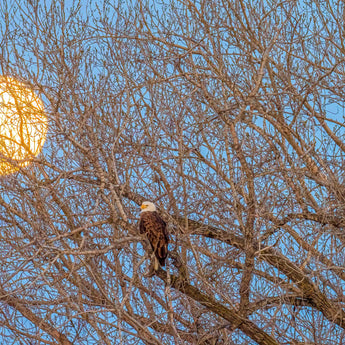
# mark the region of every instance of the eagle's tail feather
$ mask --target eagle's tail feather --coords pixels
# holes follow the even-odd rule
[[[158,259],[161,266],[164,267],[165,265],[165,258],[160,258]]]

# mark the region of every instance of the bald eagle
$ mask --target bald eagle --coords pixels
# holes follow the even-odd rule
[[[146,234],[147,237],[151,245],[153,252],[155,256],[154,269],[158,271],[159,265],[165,266],[165,260],[167,256],[168,252],[168,244],[169,240],[166,227],[166,223],[164,221],[159,215],[154,204],[148,201],[144,201],[140,207],[141,209],[139,226],[139,230],[141,234]]]

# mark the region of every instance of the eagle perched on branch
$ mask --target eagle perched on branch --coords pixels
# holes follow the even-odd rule
[[[168,252],[168,246],[169,240],[166,227],[166,223],[164,221],[159,215],[154,204],[148,201],[144,201],[140,207],[141,209],[139,226],[139,230],[141,234],[146,234],[147,237],[151,245],[153,252],[155,256],[154,269],[158,271],[159,265],[165,266],[165,260],[167,256]]]

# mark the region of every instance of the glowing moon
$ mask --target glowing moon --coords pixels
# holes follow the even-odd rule
[[[44,113],[44,109],[43,104],[39,97],[30,89],[13,78],[0,76],[0,175],[8,174],[28,165],[33,157],[37,156],[41,150],[45,140],[47,129],[47,119]]]

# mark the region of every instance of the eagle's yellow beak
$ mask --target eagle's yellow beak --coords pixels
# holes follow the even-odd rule
[[[147,205],[143,205],[143,204],[139,207],[142,209],[148,208],[147,207]]]

